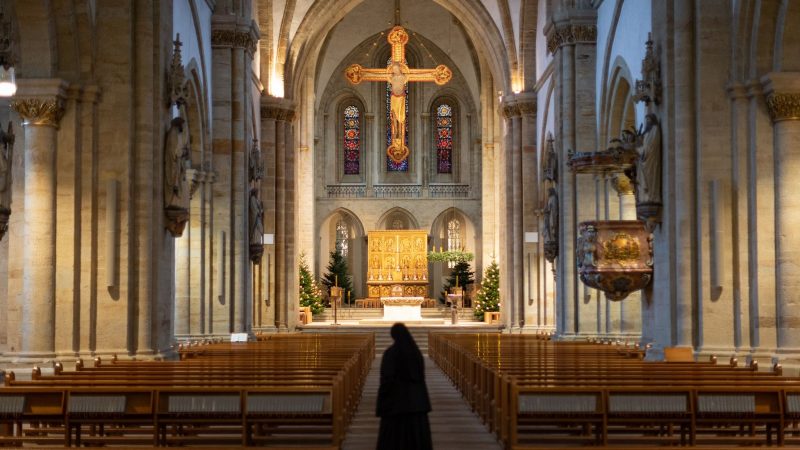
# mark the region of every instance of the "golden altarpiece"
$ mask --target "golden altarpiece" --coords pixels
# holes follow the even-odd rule
[[[368,259],[369,263],[367,277],[368,294],[370,298],[391,297],[427,297],[428,287],[427,232],[423,230],[382,230],[368,232]]]

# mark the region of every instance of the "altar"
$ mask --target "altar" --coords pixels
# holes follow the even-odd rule
[[[421,310],[421,305],[424,301],[424,297],[381,297],[381,302],[383,305],[383,320],[388,321],[396,321],[400,322],[413,321],[422,321]]]

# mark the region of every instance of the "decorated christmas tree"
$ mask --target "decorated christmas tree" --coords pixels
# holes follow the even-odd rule
[[[344,302],[348,302],[348,292],[352,292],[352,283],[345,256],[344,257],[338,250],[330,253],[330,261],[327,267],[327,272],[324,276],[322,282],[329,289],[332,287],[337,285],[343,289]]]
[[[499,301],[499,267],[494,260],[486,270],[481,287],[477,293],[474,305],[474,314],[478,319],[482,320],[485,312],[494,312],[499,311],[500,306]]]
[[[299,274],[300,296],[300,305],[310,307],[313,314],[318,314],[324,312],[324,306],[322,298],[322,294],[305,260],[305,255],[301,253],[300,257]]]

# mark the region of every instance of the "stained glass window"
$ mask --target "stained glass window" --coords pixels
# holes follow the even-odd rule
[[[453,166],[452,161],[453,139],[453,111],[450,105],[444,103],[437,106],[436,117],[436,135],[435,139],[437,154],[437,169],[438,173],[447,174],[452,173]]]
[[[447,251],[458,251],[462,249],[461,240],[460,227],[460,223],[457,219],[453,219],[448,222],[447,235]],[[455,262],[450,261],[447,266],[451,268],[455,266]]]
[[[360,112],[358,108],[352,105],[346,107],[344,111],[344,175],[360,175]]]
[[[386,94],[385,98],[386,108],[386,125],[387,147],[391,145],[391,120],[390,116],[391,104],[391,85],[387,81],[386,88]],[[407,172],[409,165],[408,157],[399,163],[395,163],[387,154],[386,158],[387,162],[387,171],[394,172]],[[405,84],[405,107],[406,117],[404,139],[405,145],[407,146],[409,142],[409,125],[410,117],[408,113],[409,109],[409,92],[408,83]],[[391,57],[387,62],[387,68],[391,63]],[[408,64],[405,60],[404,63]]]
[[[348,242],[349,236],[349,232],[346,224],[343,220],[339,220],[336,225],[336,249],[341,255],[346,256],[348,255],[349,246]]]

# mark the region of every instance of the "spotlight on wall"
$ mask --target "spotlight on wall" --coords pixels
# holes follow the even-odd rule
[[[17,89],[14,65],[15,61],[13,48],[14,44],[12,37],[12,24],[10,19],[5,16],[4,12],[0,10],[0,97],[10,97],[14,95]]]

